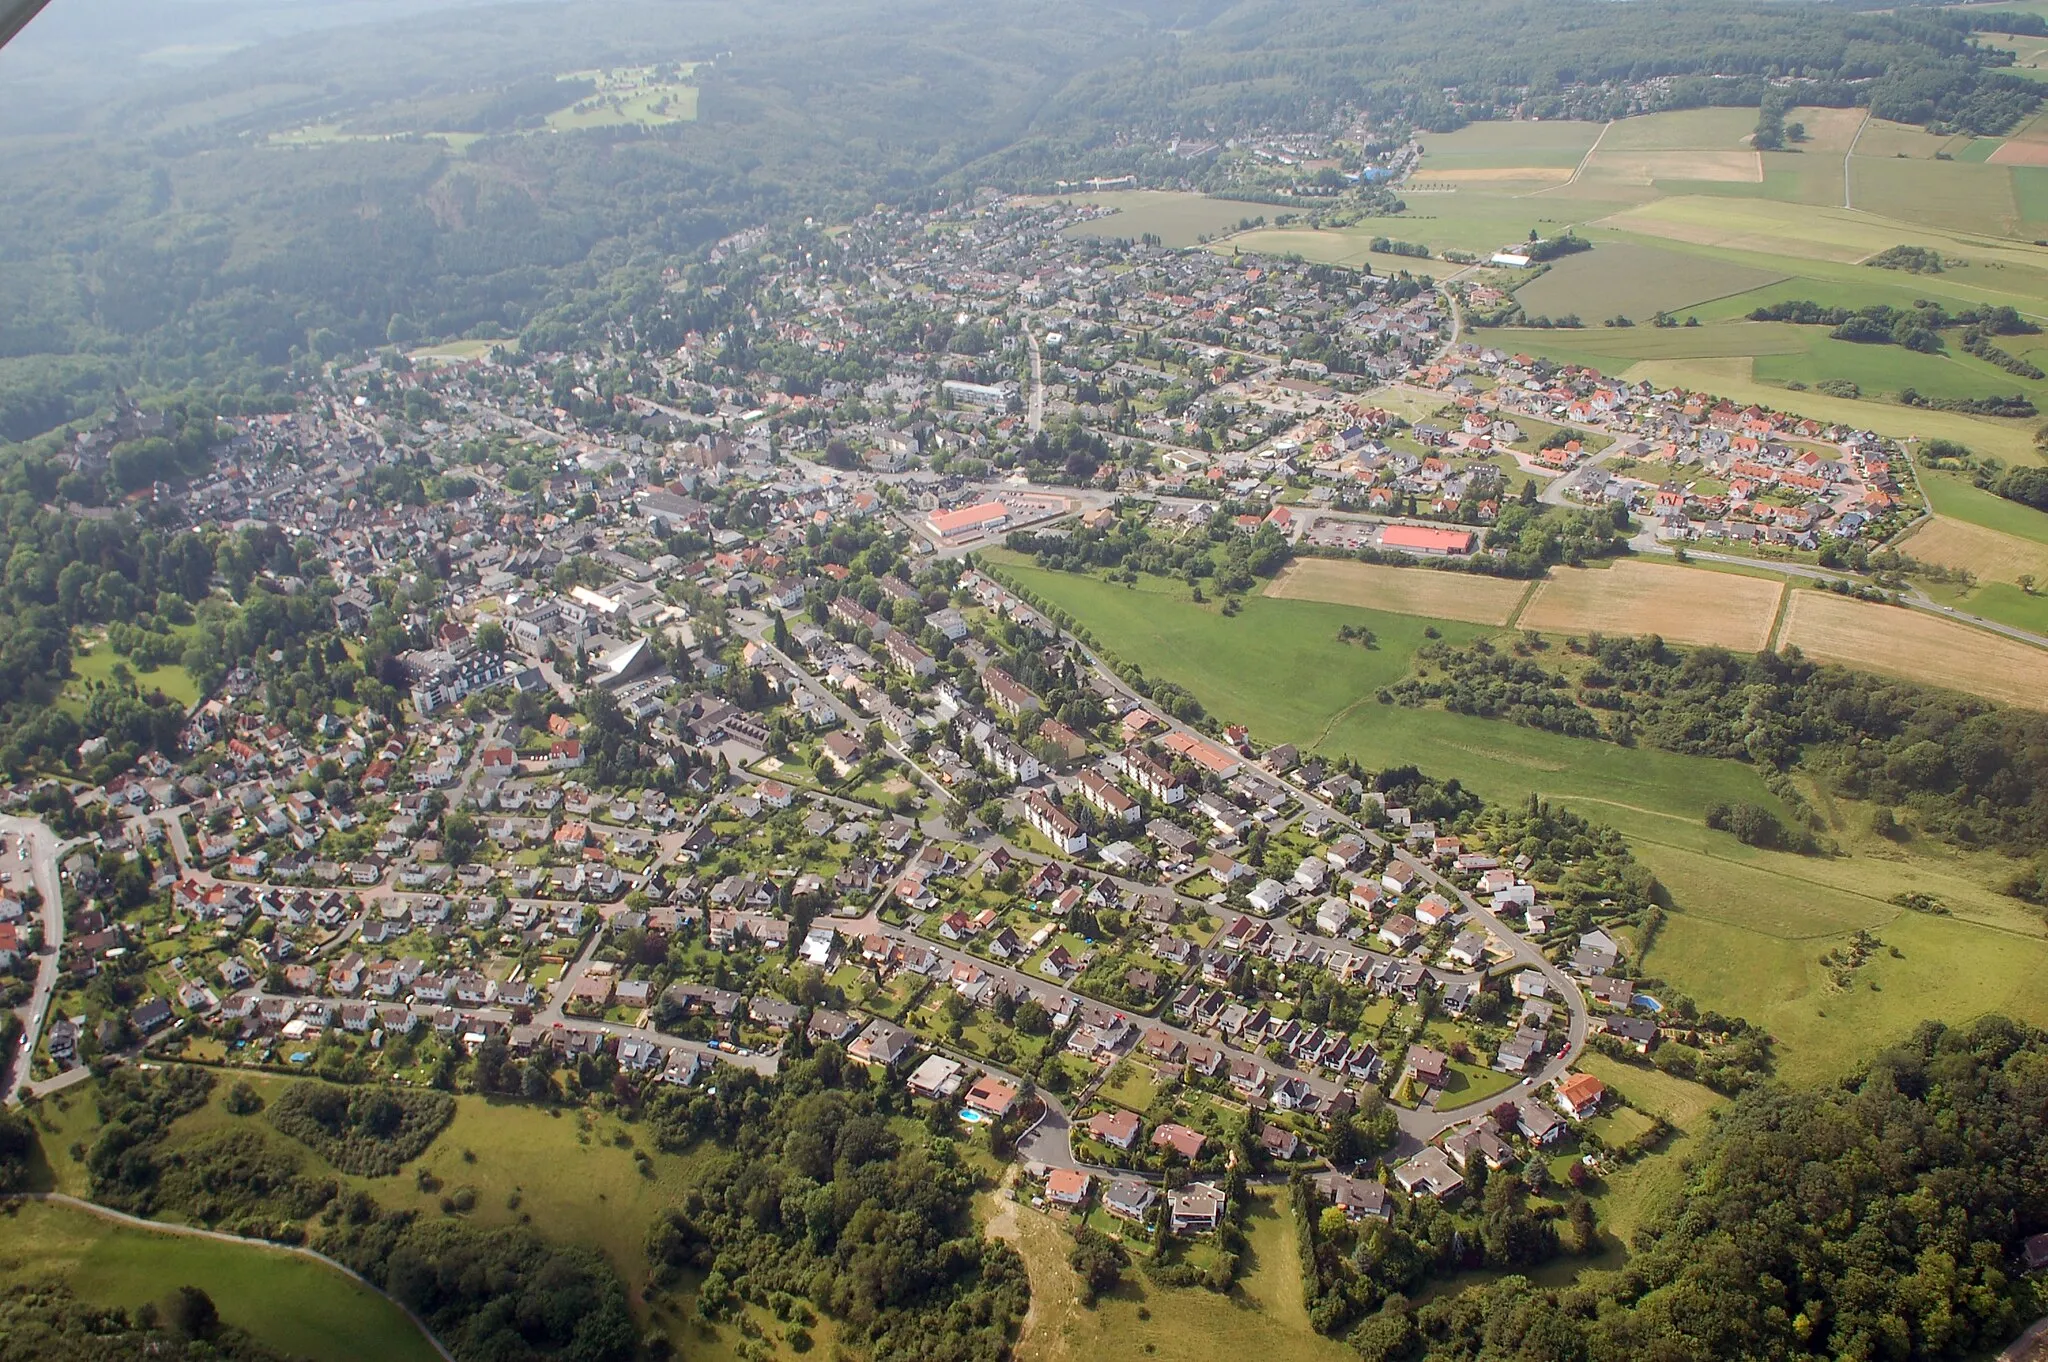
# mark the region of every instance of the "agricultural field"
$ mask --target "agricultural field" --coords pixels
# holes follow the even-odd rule
[[[1213,198],[1201,194],[1145,190],[1132,190],[1065,195],[1056,200],[1095,204],[1116,210],[1111,216],[1070,228],[1070,235],[1135,239],[1149,233],[1157,236],[1169,247],[1191,247],[1203,238],[1235,232],[1242,221],[1272,217],[1283,210],[1264,204]]]
[[[1316,601],[1475,624],[1506,626],[1529,589],[1528,583],[1421,568],[1401,568],[1344,560],[1301,558],[1289,564],[1262,593],[1268,598]]]
[[[1513,292],[1517,301],[1529,315],[1558,317],[1574,312],[1592,323],[1618,315],[1645,322],[1661,311],[1675,312],[1728,296],[1746,293],[1781,281],[1785,275],[1709,256],[1686,254],[1650,245],[1615,241],[1553,263],[1548,270]]]
[[[1964,691],[2007,704],[2048,709],[2048,689],[2042,685],[2044,658],[2042,651],[1992,633],[1918,611],[1854,600],[1823,591],[1799,589],[1789,598],[1779,646],[1796,646],[1811,657]]]
[[[366,1356],[398,1362],[433,1362],[437,1355],[422,1333],[388,1300],[330,1268],[288,1252],[159,1233],[119,1225],[86,1212],[57,1204],[25,1202],[8,1207],[0,1240],[0,1284],[15,1286],[53,1274],[61,1277],[84,1301],[130,1309],[165,1299],[183,1285],[197,1285],[213,1299],[223,1318],[277,1351],[319,1362],[352,1362]]]
[[[1752,652],[1766,646],[1784,588],[1779,580],[1724,574],[1707,574],[1677,566],[1622,560],[1603,568],[1560,568],[1539,585],[1520,618],[1522,628],[1561,633],[1659,634],[1673,643],[1720,646]]]
[[[2048,543],[2024,538],[1956,519],[1938,517],[1931,519],[1898,544],[1901,551],[1917,559],[1974,573],[1981,581],[2015,583],[2022,573],[2048,585]]]
[[[1423,135],[1424,158],[1413,179],[1417,185],[1509,185],[1519,189],[1566,182],[1602,133],[1602,124],[1589,122],[1549,121],[1516,123],[1475,123],[1451,133]]]

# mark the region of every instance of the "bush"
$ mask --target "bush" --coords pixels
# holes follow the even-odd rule
[[[308,1080],[290,1087],[272,1106],[269,1119],[277,1129],[311,1147],[342,1171],[361,1176],[390,1176],[420,1154],[453,1117],[455,1101],[448,1093],[379,1087],[350,1090]]]

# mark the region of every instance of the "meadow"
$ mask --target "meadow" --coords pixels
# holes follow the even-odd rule
[[[553,1241],[587,1244],[605,1253],[624,1278],[637,1310],[659,1325],[688,1356],[714,1362],[737,1355],[743,1339],[731,1324],[708,1328],[692,1316],[688,1289],[657,1302],[644,1296],[650,1278],[643,1237],[657,1212],[677,1201],[706,1162],[721,1156],[709,1147],[678,1156],[650,1148],[644,1130],[606,1114],[469,1095],[458,1096],[455,1118],[416,1161],[389,1178],[367,1178],[341,1173],[310,1150],[275,1132],[262,1114],[236,1115],[224,1106],[231,1082],[221,1081],[207,1106],[178,1120],[169,1139],[172,1146],[224,1128],[251,1128],[302,1157],[307,1175],[334,1178],[345,1187],[365,1189],[385,1208],[413,1210],[425,1218],[442,1216],[441,1198],[468,1188],[476,1203],[462,1218],[479,1226],[528,1225]],[[89,1086],[44,1099],[35,1109],[42,1157],[32,1176],[35,1187],[84,1197],[90,1192],[85,1171],[69,1151],[90,1146],[99,1128]],[[408,1355],[365,1350],[347,1315],[335,1327],[338,1346],[322,1350],[294,1343],[290,1349],[324,1359]],[[297,1079],[254,1073],[233,1076],[249,1083],[268,1101]],[[419,1168],[434,1174],[433,1190],[424,1190],[417,1178]],[[829,1352],[830,1320],[821,1322],[819,1336]],[[0,1282],[5,1280],[4,1237],[0,1236]],[[185,1253],[192,1241],[179,1240],[176,1252]],[[635,1148],[647,1155],[644,1169]]]
[[[205,1289],[226,1320],[275,1350],[319,1362],[353,1362],[366,1356],[398,1362],[433,1362],[437,1355],[429,1342],[393,1303],[333,1269],[284,1251],[176,1236],[122,1226],[77,1209],[49,1203],[16,1202],[0,1214],[0,1284],[15,1286],[49,1275],[61,1276],[83,1301],[131,1309],[163,1300],[184,1284]]]
[[[1351,756],[1372,769],[1411,763],[1499,803],[1541,794],[1617,828],[1666,887],[1673,907],[1643,966],[1708,1006],[1765,1024],[1781,1042],[1780,1071],[1803,1082],[1837,1076],[1923,1016],[1964,1019],[1995,1008],[2048,1024],[2048,996],[2028,984],[2048,967],[2048,939],[2039,918],[1997,891],[2011,866],[1995,853],[1964,854],[1919,839],[1903,847],[1868,833],[1869,810],[1809,793],[1847,854],[1824,859],[1748,847],[1704,825],[1705,810],[1715,802],[1752,802],[1790,816],[1751,765],[1568,737],[1475,717],[1379,704],[1373,690],[1409,669],[1420,621],[1387,612],[1262,596],[1247,599],[1235,618],[1189,600],[1184,584],[1149,579],[1136,591],[1081,575],[1043,571],[1012,555],[992,555],[1008,576],[1088,629],[1100,648],[1158,678],[1186,686],[1216,717],[1249,724],[1256,741]],[[1818,958],[1865,928],[1901,945],[1901,955],[1866,964],[1857,993],[1838,991]],[[1339,621],[1373,628],[1380,638],[1376,654],[1333,642]],[[1889,901],[1902,890],[1932,894],[1950,908],[1944,917],[1913,913]],[[1501,632],[1446,621],[1433,626],[1450,639]],[[1277,640],[1286,651],[1285,665],[1246,666]],[[1913,612],[1871,605],[1906,621],[1945,622]],[[1795,594],[1833,604],[1841,599],[1805,589]]]

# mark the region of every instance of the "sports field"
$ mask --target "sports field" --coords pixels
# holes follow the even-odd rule
[[[1796,646],[1809,656],[1974,694],[2005,703],[2048,710],[2048,653],[1995,634],[1919,611],[1855,600],[1819,590],[1795,589],[1788,602],[1780,646]]]
[[[1518,621],[1523,628],[1564,634],[1659,635],[1674,643],[1718,646],[1753,651],[1766,646],[1784,586],[1776,580],[1702,571],[1678,566],[1622,560],[1602,569],[1558,568],[1540,585]]]
[[[2048,544],[1951,518],[1934,517],[1898,544],[1901,551],[1921,561],[1971,571],[1980,581],[2016,583],[2021,574],[2031,574],[2034,580],[2048,587]]]
[[[1271,598],[1325,602],[1484,625],[1506,626],[1529,587],[1525,582],[1422,568],[1401,568],[1344,560],[1301,558],[1289,564],[1263,592]]]

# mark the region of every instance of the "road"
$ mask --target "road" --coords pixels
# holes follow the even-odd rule
[[[4,834],[9,844],[9,867],[20,868],[23,863],[12,849],[25,844],[31,852],[27,865],[41,898],[43,946],[38,956],[38,973],[28,1001],[15,1011],[23,1026],[22,1041],[13,1054],[0,1057],[0,1077],[4,1077],[4,1101],[10,1105],[18,1103],[18,1090],[28,1079],[30,1064],[45,1025],[59,975],[64,929],[58,858],[64,846],[54,833],[38,820],[0,816],[0,834]]]
[[[1844,155],[1843,162],[1844,194],[1843,208],[1853,210],[1852,175],[1852,159],[1856,147],[1868,125],[1871,116],[1866,108],[1863,118]]]
[[[1033,330],[1027,325],[1022,328],[1030,350],[1032,373],[1032,389],[1027,406],[1027,428],[1033,435],[1042,430],[1046,400],[1043,359],[1039,339]]]

